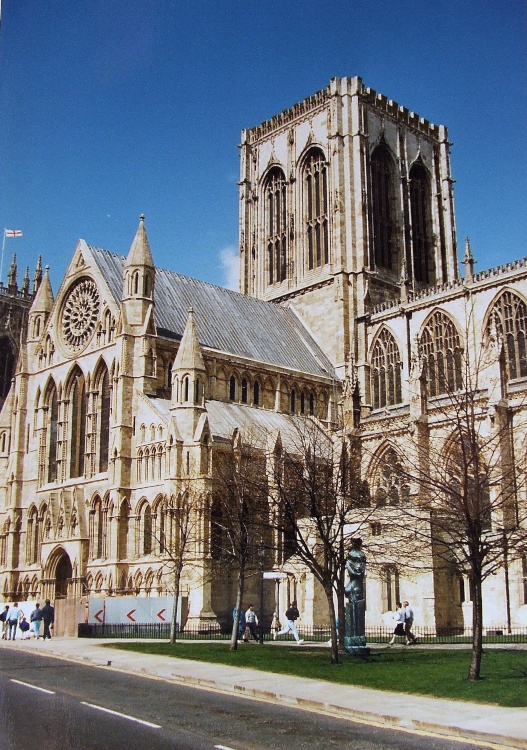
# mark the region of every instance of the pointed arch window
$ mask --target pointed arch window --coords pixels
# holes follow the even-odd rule
[[[428,393],[429,397],[453,393],[463,387],[462,368],[463,351],[460,338],[454,323],[450,317],[437,310],[429,319],[424,329],[419,342],[419,355],[425,360]]]
[[[386,145],[380,143],[372,153],[370,162],[371,178],[371,218],[373,261],[375,267],[395,271],[397,263],[395,241],[395,169],[393,160]]]
[[[526,344],[527,330],[527,307],[524,301],[517,295],[510,291],[505,291],[493,305],[486,333],[490,333],[490,328],[494,322],[496,331],[503,343],[504,353],[504,368],[507,381],[513,379],[527,376],[527,348]]]
[[[397,505],[408,500],[410,492],[409,488],[408,479],[400,459],[393,448],[388,448],[383,454],[378,464],[373,478],[371,484],[373,491],[374,502],[378,506]]]
[[[31,565],[37,563],[40,558],[40,543],[41,539],[40,528],[40,519],[37,509],[34,507],[31,511],[28,517],[27,527],[26,550],[26,558],[27,564]]]
[[[402,360],[400,352],[394,337],[388,329],[383,328],[374,345],[371,358],[371,386],[373,405],[375,409],[394,405],[402,402],[401,376],[402,366]]]
[[[254,381],[253,386],[253,405],[255,406],[259,406],[260,404],[260,385],[258,381]]]
[[[431,198],[430,182],[427,172],[422,164],[418,163],[413,165],[410,171],[410,193],[412,246],[413,260],[413,271],[415,280],[426,285],[435,283],[435,272],[433,254],[433,246],[431,236]]]
[[[248,404],[248,382],[246,378],[243,378],[241,384],[241,402],[246,404],[247,402]]]
[[[229,399],[233,401],[236,400],[236,379],[234,375],[232,375],[229,380]]]
[[[109,447],[110,427],[111,397],[111,392],[109,375],[107,370],[105,370],[100,383],[100,419],[99,442],[99,472],[104,472],[108,470]]]
[[[93,504],[90,516],[90,555],[91,559],[101,559],[104,554],[105,532],[105,516],[100,498],[96,498]]]
[[[48,482],[56,481],[58,473],[58,408],[58,398],[56,389],[54,386],[48,396],[48,425],[49,437],[48,456],[47,479]]]
[[[265,195],[265,208],[266,214],[265,232],[267,251],[267,268],[269,285],[284,281],[287,276],[287,203],[286,192],[287,188],[284,172],[276,166],[270,172],[266,180],[264,191]]]
[[[70,412],[71,416],[70,429],[70,468],[69,475],[71,478],[84,476],[85,466],[86,434],[87,404],[87,400],[84,376],[78,367],[74,374],[70,394]]]
[[[305,227],[307,242],[307,268],[311,270],[321,267],[329,262],[328,215],[328,188],[327,165],[324,155],[320,149],[312,149],[309,153],[304,164],[303,178],[305,220]]]
[[[147,555],[152,553],[152,534],[153,530],[152,525],[152,512],[149,504],[145,504],[142,516],[142,554]]]

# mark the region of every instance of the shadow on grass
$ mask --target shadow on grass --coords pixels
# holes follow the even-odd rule
[[[433,696],[443,698],[496,704],[512,707],[527,707],[527,686],[519,680],[527,671],[527,651],[486,650],[482,658],[482,680],[470,682],[467,677],[470,658],[470,651],[428,650],[416,648],[384,649],[372,649],[369,657],[354,657],[342,653],[340,664],[331,664],[329,650],[304,646],[243,644],[235,651],[229,650],[229,644],[184,642],[172,645],[168,643],[136,641],[104,644],[111,648],[253,669],[274,673],[384,690]]]

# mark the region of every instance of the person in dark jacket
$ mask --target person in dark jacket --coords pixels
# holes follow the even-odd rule
[[[275,634],[274,639],[291,631],[298,645],[305,643],[299,637],[296,626],[296,621],[299,617],[299,612],[296,601],[290,602],[290,604],[285,614],[286,623],[283,629]]]
[[[45,606],[40,610],[41,614],[41,618],[44,624],[43,635],[43,640],[47,639],[45,638],[51,639],[51,634],[50,629],[54,628],[53,627],[54,619],[54,608],[51,604],[49,599],[45,599]]]

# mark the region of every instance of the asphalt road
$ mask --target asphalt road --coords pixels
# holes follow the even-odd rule
[[[184,687],[159,680],[144,678],[27,653],[6,649],[0,653],[0,748],[6,750],[77,750],[229,750],[329,750],[333,748],[360,750],[453,750],[474,750],[475,745],[448,739],[438,739],[425,734],[391,730],[256,701],[238,698],[216,692]]]

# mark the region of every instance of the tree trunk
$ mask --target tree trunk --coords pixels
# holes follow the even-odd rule
[[[180,588],[181,568],[178,564],[176,567],[174,578],[174,588],[173,601],[172,614],[170,634],[170,643],[175,645],[176,639],[176,630],[177,608]]]
[[[471,659],[468,676],[469,680],[474,681],[480,679],[482,651],[482,630],[483,626],[482,609],[482,587],[481,574],[473,569],[471,573],[473,580],[473,606],[472,627],[473,631],[472,638],[472,646]]]
[[[330,584],[326,587],[324,589],[328,603],[328,609],[330,620],[331,642],[331,664],[339,664],[339,642],[337,629],[333,593],[333,586]]]
[[[245,573],[244,568],[240,568],[238,579],[238,583],[236,603],[235,605],[236,615],[233,619],[233,625],[231,637],[230,650],[237,651],[238,639],[238,634],[239,624],[243,599],[244,585]]]

